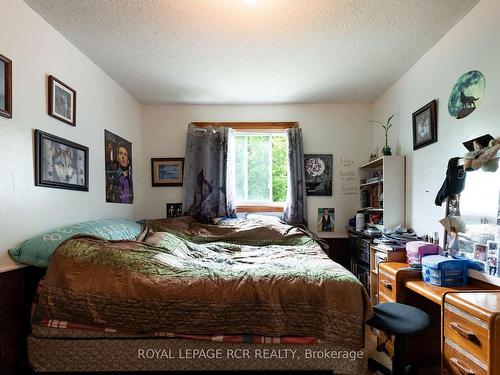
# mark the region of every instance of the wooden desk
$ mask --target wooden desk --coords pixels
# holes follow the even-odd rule
[[[379,274],[378,293],[380,302],[399,302],[415,306],[427,312],[431,318],[431,326],[420,336],[407,339],[407,362],[426,367],[441,368],[446,373],[463,374],[470,370],[470,374],[493,374],[500,375],[500,312],[500,288],[474,279],[469,279],[469,285],[461,287],[444,287],[434,286],[423,281],[420,272],[409,268],[409,264],[398,262],[381,262],[379,266]],[[470,348],[461,342],[457,336],[462,335],[467,335],[474,327],[467,322],[481,319],[483,330],[477,334],[481,340],[483,347],[476,346],[472,343]],[[469,319],[463,319],[457,322],[456,312],[465,311]],[[456,351],[455,341],[470,351]],[[472,353],[480,362],[467,358],[468,353]],[[455,308],[450,308],[451,303]],[[454,340],[449,346],[450,340]]]

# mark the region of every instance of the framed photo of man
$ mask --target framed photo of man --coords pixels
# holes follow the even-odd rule
[[[12,61],[6,57],[0,54],[0,116],[8,118],[12,118]]]
[[[133,185],[132,162],[132,143],[117,135],[105,130],[105,164],[106,186],[106,202],[115,203],[133,203]]]
[[[76,91],[53,76],[51,74],[48,78],[48,114],[53,117],[72,126],[76,126]]]

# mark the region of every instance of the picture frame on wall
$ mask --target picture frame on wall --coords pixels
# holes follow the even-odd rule
[[[0,54],[0,116],[8,118],[12,118],[12,61],[6,57]]]
[[[45,187],[74,190],[89,191],[89,148],[71,141],[55,136],[37,129],[34,134],[35,136],[35,185]]]
[[[182,216],[182,203],[166,203],[166,217],[168,218],[172,218]]]
[[[433,100],[412,114],[413,134],[413,149],[416,150],[431,144],[437,142],[437,101]]]
[[[333,154],[304,154],[304,162],[306,185],[306,195],[311,196],[332,196],[333,176]]]
[[[163,186],[182,186],[184,174],[183,175],[184,163],[185,158],[151,158],[151,164],[152,186],[156,187]]]
[[[63,122],[76,127],[76,91],[64,83],[51,75],[48,78],[48,114],[53,117]]]

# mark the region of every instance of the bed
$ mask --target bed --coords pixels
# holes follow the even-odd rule
[[[110,371],[238,369],[242,370],[275,369],[323,369],[344,373],[359,373],[365,362],[360,351],[364,345],[364,321],[371,317],[372,311],[367,293],[359,281],[347,270],[328,258],[318,243],[307,230],[287,225],[276,219],[259,218],[223,220],[216,225],[200,224],[190,217],[146,221],[144,233],[135,241],[114,241],[86,235],[78,235],[65,240],[55,251],[34,303],[32,321],[32,333],[28,339],[28,357],[34,371]]]

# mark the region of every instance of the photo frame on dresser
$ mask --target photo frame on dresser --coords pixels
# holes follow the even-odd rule
[[[53,117],[63,122],[76,127],[76,91],[64,83],[51,75],[48,78],[48,114]]]
[[[0,116],[8,118],[12,118],[12,61],[6,57],[0,54]]]
[[[437,101],[433,100],[412,114],[413,134],[413,149],[416,150],[431,144],[437,142]]]

